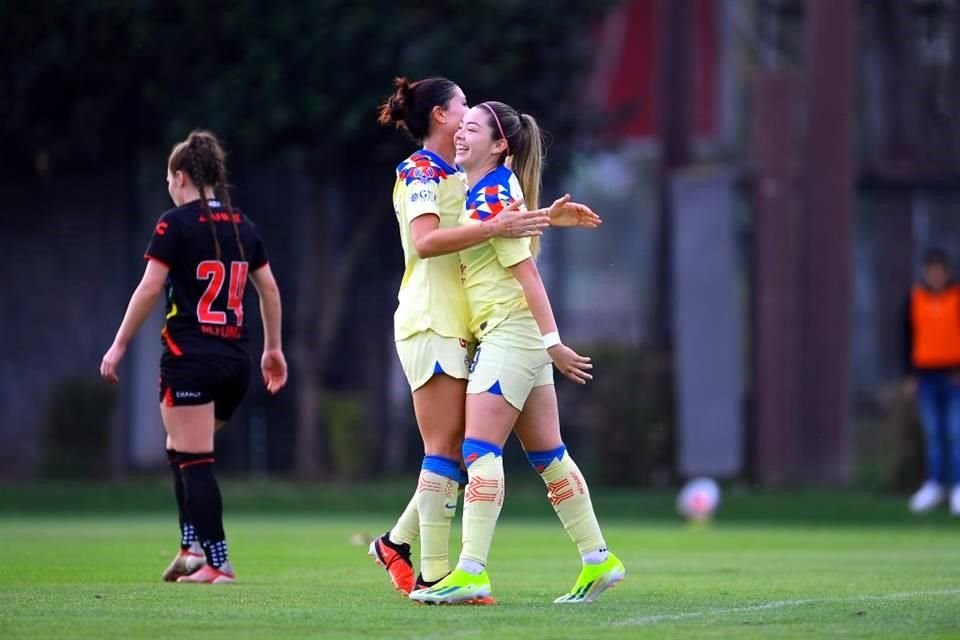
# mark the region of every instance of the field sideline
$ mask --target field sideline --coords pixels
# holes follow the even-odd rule
[[[391,523],[387,516],[227,513],[226,523],[240,583],[223,587],[165,584],[158,577],[175,549],[176,533],[172,517],[141,513],[101,514],[12,514],[10,500],[0,504],[0,579],[0,637],[5,638],[352,638],[532,640],[542,638],[960,638],[960,555],[956,527],[942,519],[913,524],[839,525],[725,523],[697,529],[669,520],[604,519],[608,542],[628,566],[627,581],[588,607],[560,607],[550,603],[574,582],[579,558],[558,523],[548,518],[506,518],[498,532],[490,562],[497,607],[417,607],[389,589],[386,575],[367,558],[360,538],[380,532]]]

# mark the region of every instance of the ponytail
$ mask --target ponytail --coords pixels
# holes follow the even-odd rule
[[[543,135],[535,119],[530,114],[523,114],[503,103],[494,101],[483,103],[489,111],[494,140],[504,138],[507,143],[507,151],[502,159],[516,175],[521,186],[526,207],[531,210],[538,208],[545,154]],[[531,241],[531,250],[535,258],[540,250],[540,237],[534,237]]]

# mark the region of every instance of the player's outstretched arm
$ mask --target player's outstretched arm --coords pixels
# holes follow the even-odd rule
[[[561,342],[554,315],[544,286],[535,262],[531,257],[509,268],[513,275],[519,281],[524,292],[525,298],[544,339],[544,344],[557,369],[564,375],[578,384],[584,384],[593,378],[590,372],[592,365],[589,357],[581,356]]]
[[[454,253],[482,243],[494,237],[518,238],[542,235],[542,230],[550,224],[546,209],[531,211],[521,211],[522,200],[516,200],[491,219],[480,224],[466,225],[454,228],[439,229],[439,216],[431,214],[421,215],[411,221],[411,232],[415,250],[421,259]]]
[[[268,264],[250,273],[250,278],[259,296],[261,315],[264,331],[264,348],[261,363],[261,369],[265,385],[270,393],[277,393],[285,384],[287,380],[287,365],[282,350],[281,324],[282,316],[282,311],[279,288]]]
[[[101,377],[113,384],[118,383],[117,368],[125,353],[130,342],[136,334],[162,294],[169,270],[168,266],[157,260],[150,259],[147,263],[143,277],[131,297],[124,316],[113,343],[103,357],[100,368]]]

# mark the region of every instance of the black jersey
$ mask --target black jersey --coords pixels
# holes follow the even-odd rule
[[[266,265],[267,258],[262,241],[251,221],[235,208],[231,214],[218,200],[208,200],[210,214],[206,212],[200,201],[196,200],[161,214],[144,257],[162,262],[170,268],[166,284],[166,325],[163,330],[164,357],[176,357],[184,355],[215,355],[247,357],[248,332],[243,307],[243,300],[248,274]],[[221,254],[218,260],[209,217],[213,219]],[[233,222],[237,223],[243,257],[237,242]]]

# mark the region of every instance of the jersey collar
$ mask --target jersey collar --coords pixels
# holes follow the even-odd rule
[[[426,156],[433,162],[439,166],[442,170],[451,175],[463,170],[459,166],[453,168],[441,158],[441,157],[434,152],[421,148],[418,153]]]
[[[509,183],[510,169],[501,164],[488,173],[469,190],[467,196],[467,203],[473,202],[474,199],[481,190],[492,185],[503,185],[509,194]]]

